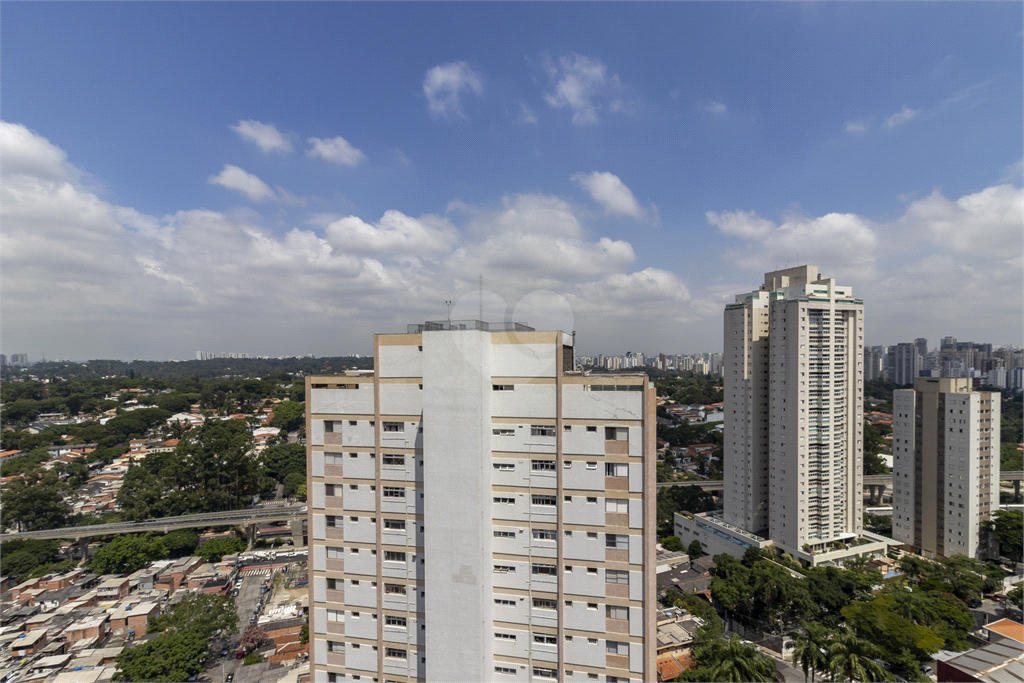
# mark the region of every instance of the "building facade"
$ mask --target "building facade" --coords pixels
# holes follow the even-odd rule
[[[899,386],[913,385],[919,374],[920,364],[920,358],[917,345],[910,343],[900,343],[890,347],[889,379]]]
[[[355,680],[406,681],[628,681],[653,680],[656,650],[655,619],[655,395],[645,376],[590,377],[572,371],[572,336],[558,331],[539,332],[522,325],[448,321],[412,326],[407,334],[375,334],[375,370],[307,378],[308,487],[311,560],[311,655],[314,683]]]
[[[960,554],[987,560],[987,549],[980,547],[980,525],[999,508],[1000,394],[972,391],[970,378],[918,378],[913,388],[893,391],[893,538],[914,547],[927,558]]]
[[[854,298],[850,288],[838,286],[833,279],[821,278],[813,265],[767,273],[761,289],[739,296],[725,310],[725,350],[724,505],[723,522],[771,540],[786,551],[812,564],[812,554],[823,552],[829,543],[853,541],[862,531],[862,469],[864,353],[863,303]]]

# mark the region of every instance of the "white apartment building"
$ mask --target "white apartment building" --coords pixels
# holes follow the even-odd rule
[[[572,372],[573,336],[559,331],[537,331],[520,324],[447,321],[410,326],[408,334],[375,334],[375,370],[307,378],[311,616],[311,656],[314,683],[358,680],[369,681],[638,681],[655,679],[656,633],[655,393],[644,375],[592,377]]]
[[[972,391],[970,378],[917,378],[913,389],[895,389],[893,403],[893,538],[912,546],[927,557],[960,554],[987,560],[987,549],[979,547],[980,525],[999,507],[999,475],[1001,406],[999,393]]]
[[[736,296],[736,302],[727,306],[724,315],[724,507],[722,522],[768,539],[809,564],[818,563],[830,543],[850,544],[850,555],[881,551],[885,546],[858,538],[862,531],[862,468],[864,353],[863,303],[853,297],[852,290],[820,275],[813,265],[766,273],[764,285],[758,290]],[[838,559],[835,552],[827,553],[830,560]]]

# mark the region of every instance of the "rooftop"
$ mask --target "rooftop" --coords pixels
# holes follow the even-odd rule
[[[1024,644],[1024,624],[1005,618],[988,624],[983,627],[983,628],[1007,638],[1011,639]]]
[[[407,326],[407,333],[412,334],[428,331],[461,330],[476,330],[494,332],[531,332],[536,330],[524,323],[514,322],[488,322],[477,320],[445,320],[443,321],[427,321],[422,324],[411,324]]]

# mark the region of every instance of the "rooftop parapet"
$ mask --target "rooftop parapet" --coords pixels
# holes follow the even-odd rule
[[[422,324],[408,324],[406,333],[413,334],[428,331],[463,330],[476,330],[494,332],[532,332],[536,330],[522,322],[487,322],[479,320],[444,320],[442,321],[427,321]]]

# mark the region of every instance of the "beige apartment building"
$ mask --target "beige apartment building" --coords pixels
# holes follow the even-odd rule
[[[883,552],[885,543],[859,538],[862,531],[864,307],[849,287],[839,286],[834,279],[819,276],[817,267],[810,265],[767,273],[762,287],[736,297],[724,312],[724,444],[723,448],[724,512],[699,515],[695,522],[704,538],[714,535],[719,548],[739,556],[749,547],[767,538],[806,564],[841,561],[847,556]]]
[[[308,489],[311,560],[311,657],[314,683],[345,681],[599,681],[603,683],[654,680],[656,649],[655,394],[645,375],[589,376],[573,371],[573,336],[559,331],[536,331],[522,324],[446,321],[410,326],[408,333],[374,335],[375,370],[307,378]]]
[[[893,538],[916,548],[925,557],[947,557],[956,553],[987,560],[987,549],[980,547],[980,527],[999,507],[1000,438],[1001,406],[999,393],[972,391],[969,378],[917,378],[912,389],[895,389],[893,403]]]

